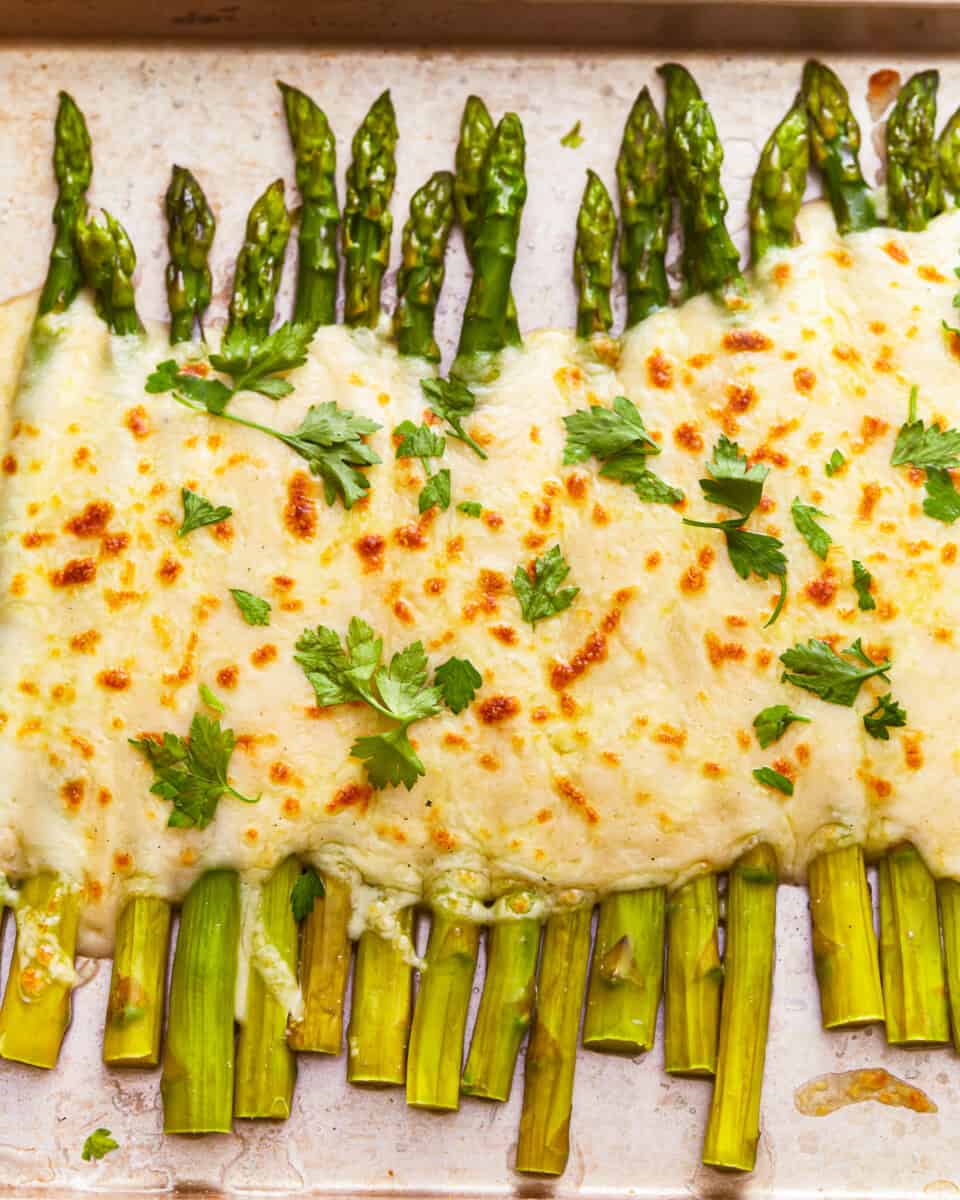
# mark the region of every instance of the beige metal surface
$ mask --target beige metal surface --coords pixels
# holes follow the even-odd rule
[[[827,1037],[821,1032],[803,892],[781,890],[778,958],[763,1109],[763,1138],[757,1172],[743,1182],[697,1168],[709,1086],[665,1077],[659,1048],[644,1061],[582,1054],[578,1069],[570,1167],[556,1185],[523,1179],[511,1172],[521,1089],[506,1107],[465,1100],[459,1114],[442,1117],[408,1110],[399,1091],[368,1092],[347,1088],[343,1061],[302,1057],[293,1118],[286,1126],[238,1124],[233,1135],[196,1141],[162,1138],[157,1073],[105,1072],[98,1059],[108,973],[106,963],[76,995],[74,1022],[57,1072],[47,1074],[0,1064],[0,1188],[105,1189],[115,1192],[224,1189],[240,1194],[539,1196],[905,1196],[960,1191],[960,1061],[949,1051],[913,1053],[886,1049],[880,1029]],[[146,315],[163,316],[161,199],[173,160],[198,172],[218,213],[215,282],[221,308],[246,209],[256,193],[278,173],[293,181],[274,78],[302,85],[322,102],[340,139],[341,172],[353,129],[370,101],[384,85],[393,88],[401,130],[396,216],[398,228],[412,189],[433,169],[451,164],[460,110],[468,90],[482,91],[493,109],[516,108],[528,135],[530,188],[515,289],[524,326],[573,323],[574,299],[569,278],[574,216],[587,164],[612,183],[615,153],[628,106],[643,82],[656,88],[655,57],[638,54],[555,54],[206,49],[171,46],[73,49],[49,47],[0,49],[0,228],[3,240],[0,298],[39,284],[48,250],[52,187],[48,162],[57,88],[68,87],[88,115],[97,155],[92,199],[113,209],[129,228],[139,252],[141,305]],[[743,232],[746,197],[757,148],[798,87],[800,59],[685,56],[714,107],[724,144],[733,229]],[[866,1103],[818,1120],[795,1112],[794,1088],[826,1071],[881,1065],[929,1092],[940,1112],[926,1115]],[[456,333],[466,281],[460,245],[453,249],[440,322],[447,349]],[[832,58],[848,83],[870,143],[864,90],[870,70],[886,65],[910,71],[914,62]],[[98,1125],[110,1127],[122,1148],[96,1166],[80,1162],[85,1135]],[[944,74],[943,109],[960,102],[960,60],[935,56]],[[585,141],[579,150],[564,149],[559,138],[580,118]],[[868,176],[879,166],[867,144]]]

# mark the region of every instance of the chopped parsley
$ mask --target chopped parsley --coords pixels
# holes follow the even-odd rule
[[[472,518],[477,518],[481,517],[483,510],[483,506],[479,502],[471,501],[464,501],[457,504],[456,510]]]
[[[177,532],[177,537],[183,537],[201,527],[220,523],[232,515],[232,509],[227,506],[215,506],[206,498],[184,487],[181,492],[184,514],[182,523]]]
[[[447,439],[435,433],[426,423],[417,426],[407,419],[395,428],[394,434],[402,439],[396,450],[396,458],[401,459],[417,458],[423,464],[427,477],[419,496],[418,504],[421,514],[435,505],[445,511],[449,508],[451,496],[450,470],[445,468],[431,475],[429,459],[443,456]]]
[[[271,605],[268,601],[248,591],[230,588],[230,593],[247,624],[253,626],[266,626],[270,624]]]
[[[789,778],[772,768],[764,766],[753,770],[753,777],[762,785],[779,791],[788,797],[794,794],[794,784]]]
[[[570,573],[570,567],[564,558],[559,545],[555,545],[544,555],[536,558],[531,571],[522,565],[517,567],[512,583],[514,592],[520,603],[523,618],[535,628],[537,623],[569,608],[579,593],[579,587],[559,587]]]
[[[613,400],[611,409],[596,404],[585,410],[579,410],[563,418],[567,436],[563,460],[564,465],[579,463],[594,457],[601,463],[600,475],[631,487],[641,500],[654,503],[675,504],[683,500],[683,492],[662,480],[648,468],[648,457],[660,454],[660,447],[647,431],[638,409],[627,397],[619,396]]]
[[[753,724],[759,744],[764,749],[780,739],[792,723],[810,723],[811,719],[796,713],[787,705],[781,704],[765,708],[755,717]]]
[[[858,596],[858,606],[861,611],[869,611],[876,609],[876,602],[871,592],[872,575],[859,560],[852,560],[853,584]]]
[[[846,464],[846,459],[839,449],[834,449],[824,468],[826,475],[831,478],[840,472]]]
[[[918,389],[915,385],[910,392],[908,419],[898,432],[891,460],[892,466],[909,465],[925,469],[947,469],[960,466],[960,430],[943,430],[936,424],[925,427],[923,421],[917,417],[917,403]]]
[[[313,867],[308,867],[297,879],[291,892],[290,902],[293,915],[296,921],[302,921],[312,913],[316,900],[321,899],[325,896],[325,888],[323,880]]]
[[[276,377],[279,373],[288,371],[305,364],[309,346],[315,331],[315,326],[288,322],[281,325],[270,335],[253,343],[241,326],[236,326],[229,337],[225,338],[218,354],[210,354],[210,363],[218,371],[233,378],[233,392],[253,391],[276,400],[289,395],[294,387],[286,380]]]
[[[107,1154],[119,1148],[119,1144],[113,1137],[110,1130],[103,1127],[99,1127],[87,1137],[84,1143],[81,1156],[83,1160],[88,1162],[101,1159]]]
[[[443,468],[426,479],[424,486],[419,495],[418,502],[419,511],[422,513],[435,506],[443,510],[448,510],[451,500],[451,474],[449,469]]]
[[[684,518],[684,524],[700,528],[717,529],[724,533],[731,565],[740,577],[745,580],[753,573],[763,581],[772,576],[780,580],[780,597],[766,626],[773,624],[781,613],[786,598],[787,576],[787,560],[782,551],[783,542],[774,537],[745,530],[742,526],[761,502],[764,482],[769,472],[759,463],[751,467],[738,445],[722,434],[714,449],[712,460],[707,465],[708,477],[698,481],[706,499],[733,510],[739,516],[718,522],[705,522]]]
[[[221,728],[220,721],[197,713],[193,717],[187,738],[165,731],[161,743],[148,736],[128,741],[142,752],[153,769],[156,778],[150,792],[172,802],[173,807],[168,820],[168,827],[204,829],[213,818],[220,798],[226,793],[245,803],[256,803],[260,797],[249,798],[234,789],[228,782],[228,768],[236,740],[233,730]]]
[[[458,714],[471,704],[477,691],[482,685],[483,679],[480,673],[469,660],[452,657],[435,670],[435,682],[440,689],[444,702],[453,713]]]
[[[893,700],[892,693],[888,693],[878,699],[873,709],[864,715],[863,719],[864,727],[870,736],[879,740],[889,741],[889,728],[904,727],[908,721],[906,712],[899,703]]]
[[[432,378],[421,380],[421,388],[432,412],[447,423],[447,435],[466,444],[482,459],[486,459],[487,455],[477,442],[467,433],[463,426],[463,421],[473,414],[476,404],[476,397],[469,387],[457,379],[446,379]]]
[[[221,715],[225,712],[225,708],[222,702],[205,683],[201,683],[198,690],[202,701],[208,707],[219,715]]]
[[[942,468],[928,468],[926,472],[925,486],[926,496],[922,505],[924,513],[934,519],[951,525],[960,515],[960,495],[957,491],[949,471]]]
[[[336,632],[324,626],[305,630],[296,643],[295,660],[301,665],[321,707],[360,701],[393,723],[388,732],[357,738],[351,748],[351,755],[363,761],[368,780],[375,789],[402,784],[411,790],[426,770],[408,737],[408,728],[416,722],[436,715],[445,707],[445,686],[438,680],[427,684],[428,662],[421,642],[417,641],[392,657],[388,665],[382,664],[383,641],[365,621],[354,616],[350,622],[344,644]],[[463,698],[462,688],[451,691],[456,702]]]
[[[584,139],[581,132],[582,123],[578,119],[570,130],[560,139],[561,145],[567,148],[579,148],[583,143]]]
[[[781,679],[815,694],[824,701],[852,708],[863,682],[876,675],[888,682],[886,674],[892,666],[891,662],[876,663],[867,656],[859,638],[838,655],[829,644],[819,639],[811,639],[805,644],[799,643],[781,655],[779,659],[786,669]]]
[[[802,503],[799,498],[795,498],[791,507],[791,513],[795,527],[807,543],[809,547],[816,556],[822,560],[826,560],[832,540],[830,534],[814,519],[818,516],[822,517],[827,516],[819,508]]]

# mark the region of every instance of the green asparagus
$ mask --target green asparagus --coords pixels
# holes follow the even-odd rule
[[[137,261],[134,249],[123,227],[106,210],[87,221],[85,214],[78,214],[75,229],[75,239],[85,279],[93,291],[96,310],[112,332],[121,336],[141,334],[144,329],[136,310],[132,276]]]
[[[719,952],[719,905],[717,876],[711,872],[697,876],[674,891],[667,901],[667,961],[664,1003],[664,1065],[668,1073],[680,1075],[709,1076],[715,1075],[723,974]]]
[[[390,243],[393,224],[389,209],[396,176],[395,154],[398,137],[395,113],[389,91],[385,91],[374,103],[354,136],[352,147],[352,160],[347,173],[342,229],[342,247],[346,266],[344,315],[347,325],[375,328],[379,321],[382,280],[389,262]]]
[[[364,931],[358,942],[353,982],[351,1014],[347,1037],[347,1077],[350,1083],[379,1086],[400,1085],[405,1083],[407,1051],[413,1006],[412,997],[413,968],[411,958],[415,911],[411,906],[400,911],[397,919],[399,939],[388,939],[369,929]]]
[[[960,881],[942,878],[937,885],[943,942],[944,958],[951,1026],[954,1048],[960,1051]]]
[[[324,875],[324,896],[317,900],[302,928],[299,967],[300,984],[304,1002],[304,1019],[292,1025],[288,1037],[290,1046],[297,1050],[338,1055],[342,1050],[345,991],[350,968],[351,950],[348,929],[351,912],[351,889],[347,881],[327,871]]]
[[[944,203],[936,141],[936,100],[940,74],[932,69],[914,74],[901,89],[886,124],[888,222],[902,230],[917,231],[924,229],[930,220],[943,210]]]
[[[621,237],[618,260],[626,281],[627,303],[627,329],[632,327],[669,302],[669,289],[665,265],[665,256],[671,220],[671,207],[665,128],[645,86],[634,103],[626,123],[616,166],[620,206]]]
[[[960,109],[958,109],[946,124],[937,141],[937,151],[938,163],[944,195],[944,203],[956,206],[960,201]]]
[[[269,334],[290,230],[290,217],[285,205],[283,181],[278,179],[268,187],[253,205],[248,216],[244,241],[237,259],[232,293],[221,353],[232,358],[249,358]]]
[[[577,218],[577,234],[574,252],[574,277],[578,292],[578,310],[577,333],[582,338],[588,338],[594,334],[608,332],[612,323],[612,311],[610,295],[613,279],[613,261],[616,236],[616,218],[611,199],[603,182],[592,170],[587,171],[587,180]]]
[[[764,148],[752,184],[749,207],[752,262],[758,263],[771,247],[789,247],[797,242],[796,218],[803,199],[809,162],[809,137],[806,110],[802,94],[798,94],[793,104],[771,135]]]
[[[92,174],[91,142],[84,117],[70,95],[61,91],[55,126],[53,164],[57,187],[57,198],[53,212],[55,235],[46,277],[38,304],[38,317],[53,312],[62,312],[69,308],[83,282],[83,273],[75,240],[77,222],[84,212],[85,196]]]
[[[153,1067],[159,1063],[171,921],[171,906],[165,899],[149,896],[133,896],[127,901],[118,919],[103,1045],[103,1059],[107,1066]]]
[[[169,340],[174,344],[192,340],[195,324],[202,328],[203,315],[211,300],[212,284],[208,259],[215,232],[215,221],[204,194],[194,175],[185,168],[174,165],[171,181],[165,197],[170,258],[166,271],[166,288],[171,319]]]
[[[850,107],[848,94],[836,74],[824,64],[811,60],[803,67],[802,92],[808,116],[811,153],[813,161],[822,173],[827,196],[832,206],[838,231],[842,234],[870,229],[878,223],[873,200],[859,165],[860,129]]]
[[[419,357],[431,362],[440,362],[440,352],[433,331],[436,308],[444,278],[444,258],[454,215],[453,194],[454,177],[450,172],[438,171],[412,196],[409,218],[403,230],[402,263],[397,279],[397,307],[394,317],[394,332],[400,355]]]

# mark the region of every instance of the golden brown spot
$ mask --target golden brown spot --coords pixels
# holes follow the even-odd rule
[[[575,471],[567,475],[564,482],[566,490],[571,499],[579,502],[585,498],[589,485],[589,477],[581,472]]]
[[[853,264],[853,256],[844,248],[838,248],[830,251],[830,255],[838,265],[843,268],[850,268]]]
[[[446,852],[451,852],[456,849],[458,843],[454,835],[442,828],[438,828],[431,831],[431,838],[441,851]]]
[[[541,808],[536,814],[537,823],[544,824],[552,820],[553,816],[552,810],[548,808]]]
[[[361,813],[365,813],[373,794],[373,789],[369,784],[363,783],[351,782],[337,791],[331,801],[325,806],[327,813],[332,814],[353,807],[359,808]]]
[[[833,357],[842,362],[850,364],[857,364],[861,361],[860,356],[855,347],[845,343],[835,345],[832,351]]]
[[[415,619],[413,612],[407,603],[401,599],[397,599],[393,605],[393,613],[402,623],[410,625],[414,623]]]
[[[833,572],[830,568],[826,568],[821,575],[807,583],[805,590],[806,595],[816,604],[821,607],[828,607],[835,598],[838,586]]]
[[[906,264],[910,262],[909,257],[903,246],[894,240],[889,240],[883,247],[884,250],[891,259],[901,264]]]
[[[551,520],[552,512],[552,507],[549,501],[545,500],[543,502],[539,502],[533,506],[532,513],[533,520],[542,527],[548,526]]]
[[[597,824],[600,819],[599,812],[588,803],[585,793],[567,778],[561,777],[554,780],[555,790],[577,811],[581,814],[588,824]]]
[[[688,594],[693,594],[700,591],[704,588],[706,581],[706,577],[703,571],[696,566],[691,564],[680,577],[679,586],[682,591]]]
[[[645,557],[645,565],[648,570],[654,570],[662,563],[662,557],[659,551],[652,551]]]
[[[745,352],[759,352],[771,350],[774,342],[765,334],[754,330],[737,329],[728,332],[724,335],[722,344],[725,350],[732,353]]]
[[[681,448],[693,452],[698,452],[702,451],[704,443],[697,424],[692,422],[684,422],[677,426],[674,432],[675,443]]]
[[[7,453],[2,460],[2,470],[4,474],[11,476],[17,473],[18,465],[17,460],[14,455]]]
[[[289,818],[294,818],[300,815],[301,809],[301,804],[299,799],[295,796],[286,796],[283,801],[281,808],[284,815]]]
[[[865,447],[886,434],[889,429],[889,423],[879,418],[867,415],[863,417],[861,425],[861,435]]]
[[[772,274],[775,282],[782,287],[788,283],[791,276],[791,269],[789,264],[785,262],[780,262],[774,268]]]
[[[76,734],[72,734],[70,738],[71,744],[78,753],[84,758],[89,760],[95,755],[95,747],[86,739]]]
[[[133,866],[133,859],[131,854],[125,851],[116,851],[113,857],[114,866],[117,871],[127,871]]]
[[[540,430],[538,426],[534,425],[530,427],[529,434],[529,438],[532,443],[539,444],[540,440]]]
[[[955,543],[945,543],[941,550],[941,561],[945,564],[952,564],[957,560],[958,548]]]
[[[90,629],[83,632],[71,636],[69,644],[72,650],[79,653],[92,653],[101,636],[97,630]]]
[[[181,562],[174,558],[169,554],[165,554],[156,571],[156,576],[164,585],[172,585],[176,580],[183,568]]]
[[[440,595],[446,590],[446,582],[443,578],[437,577],[431,577],[424,582],[423,589],[426,595]]]
[[[919,770],[923,765],[924,760],[920,740],[920,734],[904,735],[903,744],[904,759],[907,767],[912,770]]]
[[[125,412],[124,423],[136,440],[144,440],[151,432],[151,427],[147,411],[144,406],[138,405]]]
[[[443,735],[443,744],[448,747],[456,749],[467,749],[469,746],[467,739],[461,735],[448,731]]]
[[[75,452],[73,456],[73,463],[75,467],[80,468],[90,460],[92,453],[89,447],[85,446],[80,446]]]
[[[917,269],[917,273],[920,278],[928,282],[939,283],[947,282],[947,277],[942,274],[939,270],[930,265],[920,265]]]
[[[129,674],[126,670],[120,669],[106,669],[97,674],[97,682],[103,687],[110,690],[119,691],[125,690],[130,687],[131,679]]]
[[[506,645],[512,645],[516,643],[518,636],[516,630],[509,626],[503,624],[490,627],[490,633]]]
[[[477,706],[479,718],[485,724],[496,724],[513,717],[520,711],[519,701],[514,697],[502,695],[498,695],[487,698]]]
[[[733,641],[723,642],[712,632],[708,632],[705,636],[705,644],[709,660],[712,666],[718,668],[728,661],[743,661],[746,657],[746,649],[742,644]]]
[[[219,541],[224,544],[230,544],[234,538],[235,534],[234,526],[231,521],[226,519],[213,525],[210,530],[211,534]]]
[[[875,509],[882,495],[882,489],[880,485],[874,482],[861,485],[861,498],[858,509],[858,515],[861,520],[867,521],[871,520]]]
[[[751,733],[745,729],[739,729],[736,735],[738,744],[742,750],[746,750],[750,748],[752,744]]]
[[[313,484],[307,472],[297,471],[289,479],[287,489],[287,501],[284,511],[284,523],[292,537],[305,541],[311,541],[316,537],[318,519],[316,503],[313,497]]]
[[[794,385],[797,391],[803,394],[810,394],[813,390],[816,384],[816,375],[811,369],[804,367],[799,367],[794,370],[793,375]]]
[[[276,761],[270,765],[269,773],[271,781],[277,784],[281,784],[290,779],[292,772],[290,766],[281,761]]]
[[[479,756],[478,763],[483,769],[493,772],[499,770],[501,765],[499,759],[495,754],[489,753],[484,753]]]
[[[378,534],[367,534],[362,536],[354,543],[354,547],[364,564],[364,571],[368,573],[381,570],[383,566],[386,541],[384,537]]]
[[[653,733],[654,740],[660,744],[673,746],[678,749],[682,749],[686,743],[687,737],[687,733],[667,723],[661,723]]]
[[[96,562],[92,558],[70,559],[62,568],[53,571],[50,575],[50,582],[57,587],[80,586],[90,583],[96,578],[97,570]]]
[[[896,95],[900,87],[900,75],[896,70],[889,68],[882,68],[872,73],[869,78],[867,89],[867,99],[871,118],[875,121],[879,119],[885,109]]]
[[[598,502],[594,504],[592,511],[592,519],[594,523],[601,526],[609,523],[610,517],[606,509]]]
[[[670,389],[673,385],[673,366],[660,350],[656,349],[646,360],[646,366],[647,378],[650,386],[660,389]]]
[[[277,648],[274,644],[267,643],[255,649],[251,654],[250,661],[255,667],[262,668],[266,666],[277,658],[278,653]]]
[[[108,534],[101,538],[101,557],[115,557],[123,553],[128,547],[130,543],[130,535],[125,532],[120,532],[116,533]]]
[[[75,812],[82,806],[85,792],[85,781],[81,779],[73,779],[65,782],[60,789],[60,795],[67,809]]]
[[[481,518],[486,526],[492,531],[497,531],[503,526],[504,520],[503,515],[485,508]]]
[[[893,792],[892,786],[889,781],[875,777],[868,777],[867,782],[868,785],[878,798],[884,799],[889,797]]]
[[[703,763],[701,769],[704,776],[708,778],[720,778],[724,776],[725,772],[724,768],[719,763],[708,761]]]
[[[43,545],[53,543],[56,539],[56,534],[51,532],[33,531],[28,531],[21,535],[21,545],[26,549],[32,549],[37,548]]]

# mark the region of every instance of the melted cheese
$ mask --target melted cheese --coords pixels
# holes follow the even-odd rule
[[[706,865],[721,868],[758,838],[774,843],[785,876],[800,879],[810,855],[839,839],[859,839],[872,851],[905,837],[917,843],[935,872],[960,876],[960,818],[946,799],[960,772],[960,739],[951,701],[960,634],[959,530],[924,516],[919,473],[888,464],[915,383],[922,417],[958,427],[960,366],[940,322],[952,318],[960,214],[945,214],[919,235],[880,230],[839,240],[823,206],[803,211],[801,245],[764,262],[744,310],[727,314],[707,297],[655,316],[627,335],[615,366],[565,332],[532,333],[480,395],[470,426],[490,460],[448,440],[455,505],[418,518],[421,465],[395,459],[391,430],[404,419],[423,420],[421,370],[371,333],[321,329],[287,400],[240,396],[236,412],[291,430],[311,402],[331,400],[380,422],[369,500],[349,511],[325,505],[321,489],[288,447],[143,392],[144,377],[170,352],[158,327],[142,339],[112,339],[85,300],[79,300],[13,398],[33,305],[28,298],[2,310],[2,391],[10,411],[0,561],[0,870],[16,879],[47,865],[84,884],[83,948],[108,949],[116,905],[132,888],[179,898],[202,869],[230,862],[253,882],[293,851],[375,888],[472,905],[519,882],[551,895],[677,882]],[[456,653],[481,669],[485,685],[470,710],[418,723],[412,732],[428,773],[414,788],[371,793],[350,743],[378,727],[377,717],[349,705],[320,711],[292,649],[303,628],[321,623],[343,632],[351,616],[364,616],[392,651],[420,638],[435,665]],[[687,494],[682,514],[716,519],[696,484],[721,430],[772,467],[750,528],[782,537],[789,560],[789,601],[779,621],[765,629],[778,586],[734,574],[720,533],[683,526],[675,508],[645,503],[589,465],[563,467],[564,414],[628,394],[663,447],[654,469]],[[225,796],[208,830],[167,829],[168,805],[150,792],[151,771],[128,737],[187,729],[203,682],[220,697],[239,740],[230,779],[256,806]],[[855,710],[829,705],[780,681],[779,653],[811,637],[857,638],[873,653],[893,656],[892,689],[910,720],[885,743],[867,737],[860,718],[887,685],[866,684]],[[559,542],[581,593],[570,610],[530,630],[509,587],[515,568]],[[182,486],[234,508],[230,522],[177,539]],[[834,544],[822,564],[792,526],[793,498],[821,507]],[[810,717],[764,752],[750,729],[758,710],[781,702]],[[271,600],[270,627],[246,626],[227,589],[243,588]],[[358,920],[388,929],[396,906],[358,890]],[[858,611],[850,560],[872,571],[878,609]],[[766,764],[796,780],[791,799],[756,782],[751,771]],[[829,479],[823,465],[837,448],[848,466]],[[479,521],[455,510],[466,499],[485,506]]]

